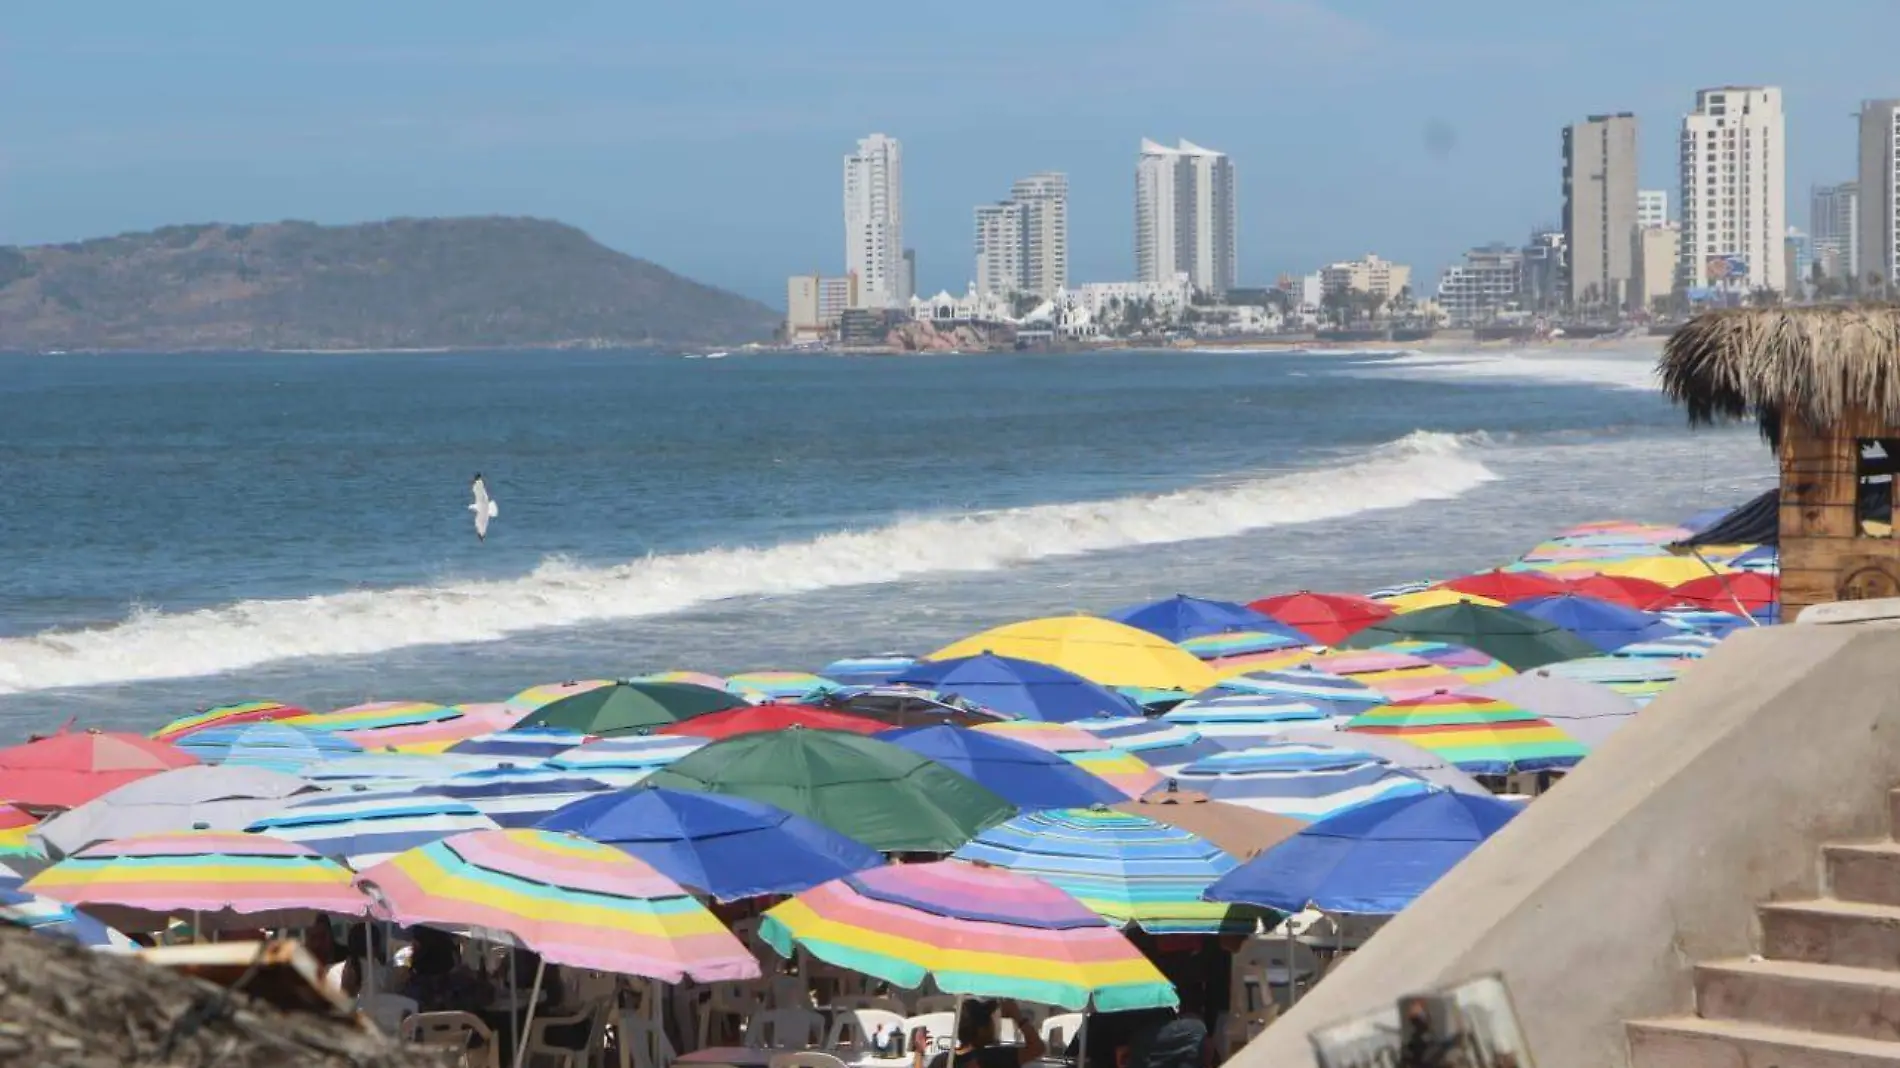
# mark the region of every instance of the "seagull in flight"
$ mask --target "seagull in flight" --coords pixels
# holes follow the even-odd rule
[[[498,505],[491,498],[482,476],[479,472],[474,475],[471,485],[473,499],[468,509],[474,513],[474,527],[479,540],[484,541],[490,520],[498,515]]]

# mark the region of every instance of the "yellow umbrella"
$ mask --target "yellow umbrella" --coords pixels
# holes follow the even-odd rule
[[[1693,557],[1662,556],[1603,562],[1593,569],[1601,574],[1644,579],[1671,587],[1712,574],[1733,574],[1735,569],[1711,562],[1707,564]]]
[[[1191,693],[1213,686],[1218,679],[1214,671],[1187,651],[1151,633],[1109,620],[1088,616],[1044,618],[1015,623],[978,633],[928,655],[927,660],[941,660],[989,653],[1053,665],[1103,685],[1185,690]]]
[[[1490,598],[1446,588],[1433,588],[1422,591],[1401,595],[1386,599],[1381,602],[1400,614],[1466,602],[1492,607],[1502,607],[1502,602]]]

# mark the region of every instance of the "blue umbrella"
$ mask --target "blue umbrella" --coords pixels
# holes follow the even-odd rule
[[[23,927],[39,935],[64,939],[92,949],[125,952],[137,951],[140,947],[129,938],[92,917],[56,900],[28,893],[11,886],[0,886],[0,923]]]
[[[1657,615],[1601,599],[1573,593],[1566,593],[1516,602],[1508,606],[1513,610],[1559,626],[1573,633],[1602,652],[1609,653],[1635,642],[1671,636],[1680,632]]]
[[[546,769],[603,782],[614,788],[633,786],[647,776],[706,745],[708,739],[686,736],[627,736],[597,740],[563,752],[545,761]]]
[[[1453,792],[1436,792],[1380,801],[1313,824],[1219,879],[1207,890],[1207,900],[1251,904],[1291,913],[1313,908],[1336,913],[1390,915],[1399,912],[1520,811],[1519,806],[1493,798]]]
[[[1145,604],[1124,607],[1105,614],[1106,618],[1149,632],[1173,642],[1229,631],[1246,631],[1284,636],[1301,645],[1319,644],[1315,639],[1275,619],[1242,604],[1177,595],[1172,598]]]
[[[817,673],[846,687],[882,685],[915,663],[917,658],[903,654],[888,653],[869,656],[846,658],[832,662]]]
[[[1763,572],[1772,574],[1779,572],[1778,547],[1771,545],[1762,545],[1747,551],[1729,561],[1729,566],[1742,570]]]
[[[638,788],[582,799],[559,809],[536,825],[542,830],[568,832],[615,847],[641,859],[674,881],[723,901],[777,894],[794,894],[837,878],[883,864],[883,856],[873,849],[813,821],[762,802],[734,796],[656,788]]]
[[[1679,525],[1693,533],[1699,533],[1710,528],[1736,510],[1734,505],[1704,509],[1693,514],[1682,521]]]
[[[1124,792],[1059,755],[1017,740],[982,731],[942,725],[887,731],[875,737],[911,751],[974,780],[1025,811],[1115,804],[1128,800]]]
[[[921,687],[943,696],[953,694],[980,706],[1026,719],[1054,722],[1067,722],[1099,715],[1119,716],[1140,715],[1139,708],[1120,694],[1060,668],[1034,661],[1005,657],[985,652],[975,656],[917,663],[890,681],[895,684]]]
[[[506,758],[521,761],[544,760],[589,742],[594,736],[564,729],[531,727],[498,731],[466,739],[448,747],[447,752],[453,754]]]
[[[1161,717],[1161,721],[1194,730],[1205,738],[1230,747],[1242,747],[1267,741],[1288,730],[1304,727],[1332,726],[1343,719],[1317,703],[1265,694],[1236,692],[1217,686],[1175,707]],[[1379,707],[1375,704],[1360,707]]]
[[[362,747],[352,741],[327,732],[317,732],[273,722],[262,722],[210,727],[185,736],[172,744],[197,757],[202,763],[239,765],[297,774],[315,764],[362,752]]]
[[[1134,753],[1144,762],[1164,774],[1171,774],[1201,759],[1233,748],[1178,723],[1135,717],[1099,718],[1075,721],[1070,725],[1089,732],[1123,750]]]
[[[1195,790],[1215,799],[1275,814],[1311,821],[1326,819],[1345,811],[1398,797],[1429,793],[1437,789],[1423,777],[1366,752],[1344,747],[1278,743],[1211,756],[1182,770],[1173,778],[1182,789]]]

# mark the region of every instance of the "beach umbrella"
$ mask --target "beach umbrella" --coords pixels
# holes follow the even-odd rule
[[[1167,775],[1200,759],[1233,748],[1178,722],[1141,717],[1101,718],[1077,721],[1071,724],[1133,755],[1162,775]]]
[[[725,681],[727,690],[755,703],[796,700],[810,697],[840,689],[840,684],[834,680],[806,672],[769,670],[738,673],[727,677]]]
[[[1332,913],[1387,916],[1398,913],[1520,811],[1520,806],[1493,798],[1450,792],[1437,792],[1396,798],[1359,808],[1314,824],[1224,876],[1207,891],[1211,900],[1245,903],[1291,913],[1313,908]]]
[[[1666,554],[1607,561],[1595,565],[1592,570],[1604,575],[1644,579],[1671,588],[1689,581],[1710,576],[1712,569],[1715,574],[1733,573],[1733,570],[1719,564],[1706,563],[1693,557],[1680,557]]]
[[[1436,788],[1420,776],[1393,766],[1368,753],[1338,748],[1277,742],[1209,757],[1183,770],[1174,778],[1181,788],[1203,793],[1212,799],[1309,822],[1389,797],[1430,791]]]
[[[1175,707],[1161,717],[1160,722],[1192,730],[1208,741],[1227,748],[1244,747],[1263,742],[1295,727],[1329,725],[1335,721],[1336,714],[1315,704],[1274,695],[1232,691],[1217,686]],[[1389,699],[1380,694],[1373,704],[1360,707],[1372,707]]]
[[[1215,800],[1200,792],[1182,789],[1172,779],[1166,787],[1139,798],[1112,805],[1115,810],[1181,828],[1212,843],[1237,860],[1245,860],[1289,837],[1306,825],[1306,821]]]
[[[658,728],[654,733],[660,735],[684,735],[716,740],[755,732],[784,730],[794,726],[870,735],[886,730],[889,725],[877,720],[804,705],[769,703],[706,714],[680,723]]]
[[[273,701],[254,701],[210,707],[177,718],[152,733],[152,739],[177,744],[183,739],[210,727],[226,727],[242,723],[268,722],[308,715],[307,710]]]
[[[1121,790],[1059,755],[1021,741],[946,724],[888,731],[878,736],[882,740],[897,745],[973,780],[1024,811],[1087,806],[1120,801],[1127,795]]]
[[[1685,633],[1699,634],[1720,639],[1737,630],[1757,626],[1776,621],[1779,612],[1763,612],[1751,618],[1728,612],[1691,608],[1669,608],[1656,613],[1666,623]]]
[[[613,685],[615,680],[603,679],[589,679],[537,685],[520,691],[503,703],[532,712],[563,698]],[[710,688],[723,689],[723,679],[718,685]]]
[[[594,740],[595,736],[579,732],[550,728],[536,728],[516,729],[510,728],[459,741],[446,750],[448,754],[495,758],[518,763],[545,760]]]
[[[1159,786],[1164,777],[1135,755],[1072,725],[1025,721],[981,725],[973,729],[1024,742],[1056,754],[1114,786],[1128,797],[1138,797]]]
[[[469,830],[493,829],[499,825],[466,802],[433,793],[417,791],[388,792],[363,789],[297,799],[252,822],[247,830],[298,844],[360,870],[406,850]]]
[[[1180,644],[1183,649],[1204,662],[1220,676],[1272,668],[1283,662],[1284,658],[1278,655],[1289,649],[1318,649],[1323,647],[1301,642],[1284,635],[1250,631],[1236,631],[1184,640]]]
[[[875,850],[822,825],[763,802],[733,796],[662,789],[636,789],[581,799],[553,813],[537,824],[540,830],[569,833],[617,848],[644,861],[664,876],[723,903],[758,896],[793,894],[847,874],[881,865],[885,859]]]
[[[732,694],[689,683],[665,682],[644,682],[628,680],[579,692],[540,707],[513,725],[519,728],[554,728],[607,737],[638,733],[706,714],[744,706],[746,702]]]
[[[1603,656],[1548,665],[1544,670],[1555,676],[1604,686],[1628,698],[1640,707],[1645,707],[1679,677],[1688,661],[1681,660],[1612,655]]]
[[[0,803],[0,860],[11,857],[37,858],[43,855],[41,847],[29,837],[39,823],[39,819],[30,812],[12,805]]]
[[[913,686],[942,695],[951,694],[989,710],[1029,720],[1065,722],[1103,714],[1118,716],[1139,714],[1138,707],[1120,694],[1069,671],[1045,663],[982,652],[975,655],[918,662],[895,677],[894,684]]]
[[[275,722],[262,722],[211,726],[184,736],[175,745],[206,763],[240,767],[250,767],[299,775],[314,764],[362,752],[362,746],[339,735],[312,731]]]
[[[1112,621],[1089,616],[1041,618],[1007,625],[973,635],[933,653],[925,659],[939,661],[987,653],[1050,664],[1105,686],[1130,686],[1197,691],[1213,684],[1217,679],[1210,669],[1178,646],[1148,632]]]
[[[1633,643],[1617,650],[1618,656],[1641,657],[1680,660],[1695,660],[1703,658],[1721,644],[1722,639],[1704,634],[1685,633],[1672,630],[1669,636]]]
[[[1128,606],[1105,613],[1104,617],[1150,633],[1171,642],[1234,631],[1255,631],[1283,635],[1292,644],[1318,644],[1316,639],[1246,605],[1178,594],[1173,597],[1153,602]]]
[[[1591,573],[1567,579],[1567,583],[1571,590],[1583,596],[1595,598],[1635,609],[1642,609],[1667,593],[1669,587],[1650,580],[1628,576],[1608,575]]]
[[[468,804],[503,828],[531,827],[550,814],[575,801],[611,791],[614,787],[601,780],[539,765],[523,766],[505,764],[500,767],[463,773],[430,786],[430,791]]]
[[[887,653],[869,656],[847,658],[834,661],[819,670],[820,676],[834,681],[844,688],[863,686],[879,686],[885,684],[916,662],[916,658],[905,654]]]
[[[117,788],[43,822],[34,833],[53,855],[69,855],[93,843],[171,831],[200,830],[241,830],[261,816],[282,807],[288,798],[319,791],[314,785],[295,775],[254,767],[194,765],[158,773]]]
[[[1779,573],[1778,546],[1762,545],[1750,549],[1746,552],[1728,561],[1729,566],[1742,570],[1774,575]]]
[[[634,676],[634,681],[687,683],[718,690],[728,689],[728,679],[710,673],[687,670],[667,670]]]
[[[1509,609],[1559,626],[1587,642],[1599,652],[1613,652],[1631,643],[1671,635],[1676,629],[1656,615],[1619,604],[1573,592],[1514,603]]]
[[[1221,691],[1245,693],[1311,705],[1328,714],[1348,716],[1386,702],[1387,696],[1360,681],[1314,668],[1308,662],[1286,668],[1248,673],[1223,679],[1218,687],[1196,695],[1196,700]]]
[[[1471,604],[1486,606],[1500,606],[1503,602],[1490,598],[1438,587],[1384,599],[1383,603],[1394,610],[1395,614],[1399,615],[1452,605]],[[1342,646],[1350,645],[1350,638],[1340,642]],[[1356,637],[1364,633],[1364,627],[1351,637]],[[1378,626],[1391,620],[1371,625]]]
[[[79,907],[122,930],[159,931],[178,914],[195,914],[194,927],[279,927],[307,925],[314,915],[363,916],[370,903],[351,886],[349,870],[301,845],[261,834],[223,831],[184,831],[141,836],[95,844],[49,867],[20,888]]]
[[[380,701],[360,704],[322,713],[314,713],[278,721],[288,725],[311,731],[343,734],[366,748],[381,746],[375,732],[457,719],[462,713],[451,707],[428,702],[408,701]]]
[[[1417,656],[1373,649],[1353,649],[1315,656],[1301,665],[1310,670],[1340,676],[1369,687],[1389,699],[1411,697],[1464,685],[1464,680],[1455,672]],[[1373,628],[1368,628],[1349,642],[1364,638],[1372,642]],[[1394,635],[1377,635],[1377,641],[1395,641]]]
[[[339,736],[358,743],[365,748],[414,753],[442,753],[464,740],[508,729],[530,713],[524,710],[504,703],[449,706],[457,715],[424,723],[339,732]]]
[[[1454,674],[1466,684],[1484,683],[1515,674],[1514,670],[1497,658],[1471,647],[1448,642],[1417,640],[1399,640],[1377,646],[1371,651],[1395,653],[1419,658]]]
[[[445,754],[409,754],[382,752],[365,752],[333,759],[310,765],[301,772],[303,777],[328,789],[354,784],[370,785],[382,789],[410,788],[439,782],[462,773],[494,768],[500,762],[493,758]]]
[[[1179,1001],[1167,980],[1115,927],[1070,895],[1037,877],[950,860],[876,868],[819,885],[767,911],[759,935],[787,959],[799,945],[821,961],[911,990],[930,978],[943,993],[980,998],[1007,998],[1075,1010],[1110,1012],[1174,1006]]]
[[[971,780],[897,745],[851,733],[797,728],[779,732],[742,735],[710,744],[647,777],[647,785],[747,797],[813,820],[882,852],[950,852],[978,831],[1015,815],[1015,806]]]
[[[1391,585],[1370,592],[1367,596],[1375,601],[1383,603],[1393,598],[1424,592],[1434,589],[1437,585],[1436,580],[1412,580]]]
[[[1236,860],[1211,842],[1171,824],[1105,808],[1078,808],[1027,813],[983,832],[953,854],[956,859],[1037,877],[1064,891],[1102,917],[1121,927],[1136,927],[1155,935],[1248,935],[1257,930],[1264,916],[1260,910],[1203,901],[1202,896],[1212,883],[1238,865]]]
[[[127,936],[107,926],[99,920],[60,901],[26,892],[15,886],[0,885],[0,923],[26,929],[37,935],[68,941],[93,950],[126,953],[138,951],[141,947]]]
[[[546,759],[543,766],[550,771],[560,771],[606,783],[615,788],[625,788],[641,781],[654,772],[707,745],[706,738],[663,736],[645,737],[627,736],[591,741]]]
[[[1711,528],[1734,511],[1736,506],[1730,505],[1704,509],[1697,511],[1681,522],[1680,526],[1693,533],[1698,533]]]
[[[1371,598],[1348,594],[1301,591],[1254,601],[1247,606],[1311,637],[1315,642],[1332,645],[1360,629],[1394,615],[1393,608]]]
[[[1568,587],[1562,580],[1532,571],[1512,571],[1495,569],[1445,581],[1441,587],[1462,594],[1478,596],[1497,603],[1508,603],[1540,597],[1553,596],[1566,592]]]
[[[1402,737],[1358,732],[1346,732],[1333,728],[1302,728],[1289,731],[1273,740],[1280,743],[1346,750],[1371,756],[1396,768],[1413,773],[1435,786],[1456,791],[1491,796],[1491,791],[1466,772],[1454,766],[1442,755],[1421,747]]]
[[[1552,674],[1549,668],[1542,668],[1474,688],[1472,694],[1513,704],[1553,724],[1584,745],[1595,748],[1617,730],[1633,721],[1638,709],[1634,702],[1606,686],[1566,678]]]
[[[1471,647],[1490,655],[1519,671],[1555,662],[1592,656],[1599,652],[1594,646],[1555,624],[1504,608],[1467,603],[1461,603],[1407,613],[1361,631],[1345,642],[1348,648],[1365,649],[1403,639],[1445,642]],[[1323,662],[1315,660],[1316,666],[1327,667]]]
[[[707,983],[759,978],[759,964],[718,920],[678,884],[622,850],[569,835],[533,829],[470,831],[404,852],[361,873],[357,882],[377,900],[377,913],[398,924],[445,927],[519,945],[539,954],[542,962],[677,983],[687,979]]]
[[[196,757],[172,745],[133,734],[90,730],[57,734],[0,750],[0,800],[32,810],[73,808],[118,787],[165,770],[198,764]]]
[[[1474,695],[1447,693],[1401,701],[1361,714],[1346,724],[1343,732],[1394,735],[1444,756],[1453,765],[1472,774],[1501,775],[1572,767],[1588,753],[1586,748],[1554,725],[1509,702]]]
[[[1750,615],[1758,615],[1763,611],[1779,603],[1779,580],[1777,576],[1755,572],[1736,572],[1722,575],[1708,575],[1676,585],[1652,607],[1673,607],[1682,605],[1727,612],[1736,612],[1745,608]]]

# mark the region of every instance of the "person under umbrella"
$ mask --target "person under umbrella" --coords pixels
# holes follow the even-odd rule
[[[968,999],[962,1002],[958,1022],[955,1048],[938,1054],[926,1064],[925,1053],[927,1045],[921,1028],[911,1036],[914,1068],[1022,1068],[1041,1059],[1046,1051],[1038,1030],[1028,1022],[1019,1005],[1013,1000]],[[1002,1045],[996,1021],[999,1016],[1011,1020],[1023,1038],[1021,1046]]]

